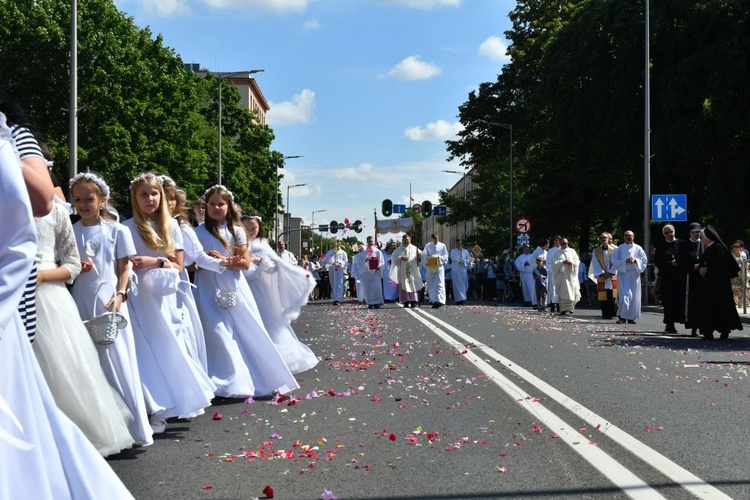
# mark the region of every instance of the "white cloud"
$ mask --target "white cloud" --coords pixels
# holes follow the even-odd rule
[[[185,0],[138,0],[138,4],[141,9],[148,14],[160,17],[171,17],[184,15],[189,13],[190,9]]]
[[[502,61],[500,60],[511,61],[507,53],[508,48],[505,42],[499,36],[491,36],[480,45],[478,52],[481,55],[486,56],[494,60]]]
[[[304,123],[310,123],[315,105],[315,92],[309,89],[304,89],[300,93],[293,96],[291,100],[275,104],[269,103],[270,109],[267,113],[266,118],[267,124],[271,126],[276,125],[288,125]]]
[[[442,73],[442,69],[433,63],[422,61],[418,56],[410,56],[401,61],[394,67],[388,71],[387,76],[400,80],[425,80]]]
[[[365,163],[357,167],[352,167],[335,170],[332,174],[334,178],[345,181],[363,181],[371,179],[373,170],[373,164]]]
[[[461,0],[375,0],[377,4],[392,5],[402,5],[407,7],[428,10],[441,7],[449,6],[453,6],[457,7],[461,5]]]
[[[317,20],[318,19],[313,19],[306,21],[303,25],[303,29],[306,31],[312,31],[320,29],[323,27]]]
[[[409,127],[404,134],[407,139],[417,142],[430,141],[443,141],[451,139],[455,139],[457,134],[465,127],[459,122],[450,123],[444,120],[438,120],[438,121],[430,123],[424,128],[420,126]]]
[[[259,9],[283,14],[286,13],[301,13],[305,11],[310,0],[202,0],[207,6],[220,9],[229,8],[240,8],[248,10]]]

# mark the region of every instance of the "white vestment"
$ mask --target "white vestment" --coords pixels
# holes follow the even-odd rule
[[[392,255],[385,252],[383,256],[384,261],[382,269],[382,273],[384,277],[383,282],[383,286],[384,300],[389,301],[398,301],[398,284],[394,282],[390,279],[390,273],[392,266]]]
[[[445,275],[444,265],[448,262],[449,256],[447,249],[442,242],[435,243],[431,242],[425,245],[423,253],[423,264],[427,270],[427,288],[429,296],[429,301],[433,303],[437,302],[442,304],[446,304]],[[439,264],[434,269],[429,266],[429,256],[437,256]]]
[[[555,284],[555,288],[560,300],[560,308],[561,312],[568,311],[572,312],[575,306],[580,300],[581,296],[580,291],[580,286],[578,278],[578,267],[580,263],[579,257],[574,249],[570,248],[566,248],[556,252],[553,264],[553,273]]]
[[[514,265],[519,273],[519,280],[521,284],[524,300],[524,302],[536,305],[536,295],[534,292],[534,282],[532,273],[535,266],[533,265],[531,253],[527,254],[522,254],[517,257]]]
[[[354,278],[355,282],[355,288],[357,301],[361,303],[369,303],[367,300],[367,292],[363,280],[363,263],[365,256],[363,251],[358,251],[352,258],[350,272],[350,276]]]
[[[392,260],[390,274],[390,279],[397,284],[404,293],[415,293],[421,290],[424,284],[420,274],[419,265],[419,260],[420,250],[415,246],[411,244],[407,246],[401,245],[394,251],[391,257]]]
[[[331,249],[326,254],[325,259],[327,267],[329,271],[329,279],[331,287],[331,296],[334,301],[340,301],[343,299],[345,288],[344,274],[348,263],[348,256],[344,250],[339,250]]]
[[[555,286],[555,279],[547,279],[547,305],[553,304],[558,304],[560,301]],[[548,276],[553,276],[553,262],[557,254],[561,248],[557,246],[552,246],[547,252],[545,266],[548,272]]]
[[[450,253],[450,257],[452,264],[452,269],[451,274],[454,298],[456,302],[464,301],[467,299],[468,283],[468,271],[471,265],[469,252],[464,248],[453,248]]]
[[[362,282],[365,297],[368,305],[382,305],[384,302],[382,282],[382,269],[384,265],[384,256],[380,250],[375,246],[371,246],[361,253],[362,257],[358,259],[359,275]],[[377,268],[371,269],[371,262],[375,262],[374,259],[377,259]]]
[[[621,319],[632,320],[640,317],[641,301],[641,275],[647,267],[647,257],[642,247],[634,243],[630,244],[622,243],[614,252],[612,258],[612,267],[617,271],[618,283],[618,315]],[[626,262],[629,257],[634,257],[635,262]]]

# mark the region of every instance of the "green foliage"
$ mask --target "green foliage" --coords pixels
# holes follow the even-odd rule
[[[513,124],[513,216],[531,218],[533,237],[565,234],[577,248],[588,249],[594,234],[602,229],[617,234],[642,227],[644,198],[644,3],[612,0],[521,0],[510,14],[514,26],[507,34],[512,61],[504,66],[496,82],[482,83],[460,108],[460,120],[466,127],[458,140],[447,142],[450,159],[459,159],[463,167],[474,170],[474,189],[465,199],[441,191],[441,201],[452,209],[446,219],[451,224],[476,218],[481,225],[475,236],[482,248],[502,249],[509,237],[509,152],[507,131],[485,122]],[[750,102],[746,97],[750,43],[750,4],[737,0],[700,0],[693,2],[651,3],[651,86],[651,193],[687,193],[689,220],[716,224],[727,238],[748,237],[749,217],[741,202],[750,187],[750,133]]]
[[[100,173],[111,186],[114,200],[125,212],[129,211],[129,180],[144,170],[170,174],[192,201],[217,181],[217,79],[210,77],[202,78],[186,70],[179,56],[163,44],[162,38],[136,26],[132,19],[119,12],[111,0],[78,2],[78,171],[89,170]],[[66,0],[16,0],[12,2],[0,2],[0,66],[3,76],[0,96],[20,102],[35,121],[55,156],[55,172],[64,182],[69,172],[69,113],[69,99],[70,3]],[[239,92],[225,81],[222,94],[223,122],[223,183],[232,190],[241,206],[261,213],[267,231],[272,227],[277,196],[274,160],[279,154],[270,150],[273,133],[269,128],[255,123],[251,114],[239,106]]]

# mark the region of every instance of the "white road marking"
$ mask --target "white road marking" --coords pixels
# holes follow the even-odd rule
[[[465,344],[473,344],[478,351],[495,360],[546,395],[629,451],[698,498],[708,500],[732,498],[714,487],[587,408],[570,398],[517,364],[457,328],[422,310],[412,309],[407,311],[433,331],[437,335],[460,351],[467,350],[465,357],[490,377],[503,390],[548,427],[555,430],[559,436],[592,465],[632,498],[645,499],[664,497],[610,456],[595,446],[576,444],[589,442],[589,440],[540,403],[532,401],[529,395],[486,362],[475,355]],[[466,342],[462,343],[441,329],[438,324]]]

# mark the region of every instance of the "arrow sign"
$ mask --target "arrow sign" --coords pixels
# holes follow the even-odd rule
[[[406,205],[404,204],[394,204],[393,207],[393,213],[396,214],[404,214],[406,211]]]
[[[652,220],[665,222],[670,221],[687,221],[687,196],[683,194],[662,194],[660,195],[652,195]]]

